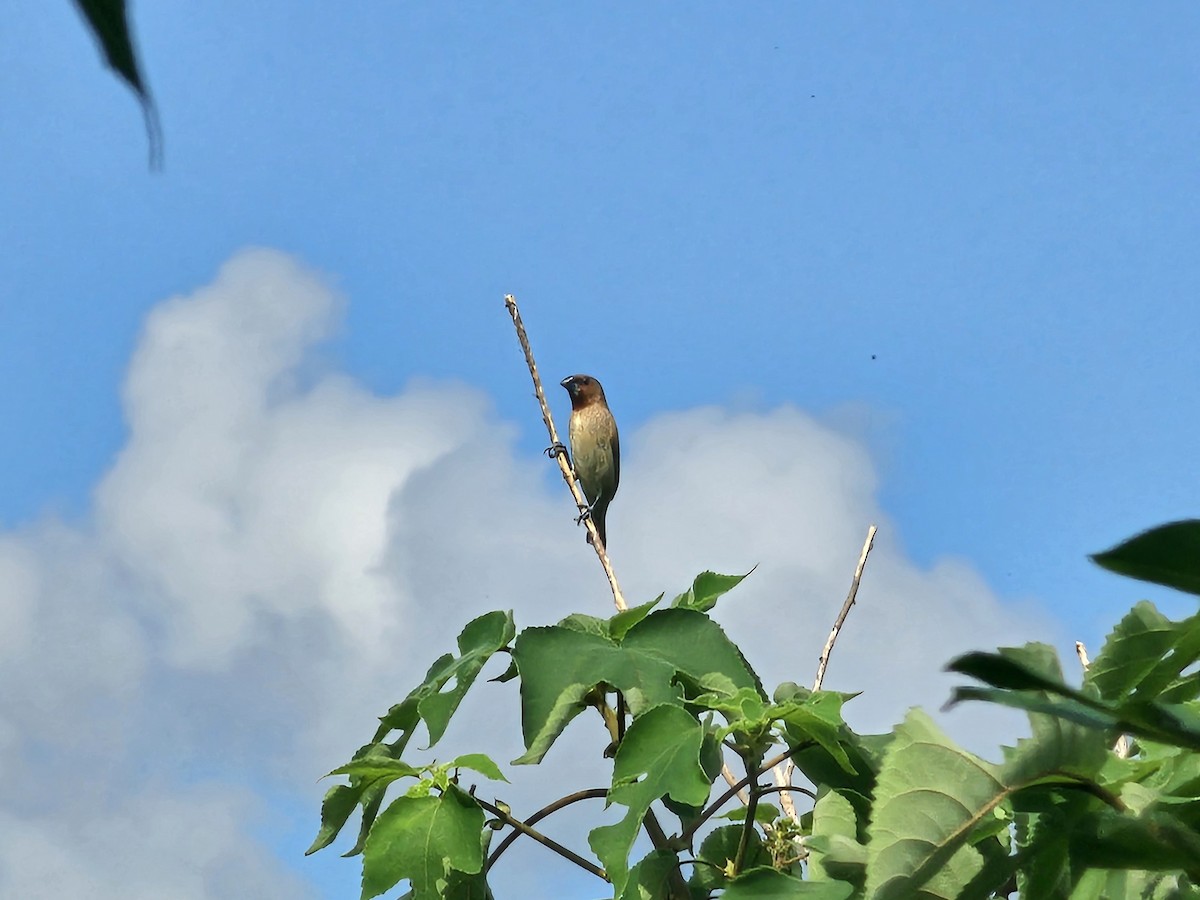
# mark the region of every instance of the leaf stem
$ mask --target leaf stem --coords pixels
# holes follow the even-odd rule
[[[758,780],[760,769],[756,766],[751,766],[749,778],[751,778],[748,802],[746,806],[746,816],[734,864],[734,873],[739,875],[742,871],[749,845],[750,834],[754,831],[756,811],[760,794]]]

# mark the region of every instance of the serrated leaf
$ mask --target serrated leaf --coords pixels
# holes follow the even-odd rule
[[[515,662],[510,658],[509,663],[504,672],[488,680],[489,683],[506,683],[514,679],[518,676],[518,671]]]
[[[653,654],[669,662],[693,687],[692,694],[708,691],[726,691],[746,687],[765,697],[759,680],[737,647],[714,621],[702,613],[687,609],[667,609],[653,612],[629,631],[622,643],[623,647]]]
[[[846,797],[835,791],[823,790],[813,807],[811,835],[804,844],[810,850],[808,876],[815,881],[828,881],[832,880],[848,882],[861,890],[864,883],[868,849],[858,842],[859,826],[853,806]]]
[[[484,860],[480,835],[484,824],[484,812],[471,798],[456,788],[452,787],[442,795],[417,798],[398,797],[377,819],[364,847],[362,900],[366,900],[384,893],[406,878],[411,882],[415,900],[432,900],[441,896],[439,886],[453,869],[468,875],[481,872]]]
[[[972,688],[957,688],[952,696],[951,705],[964,700],[984,700],[1066,718],[1077,723],[1200,750],[1200,715],[1186,704],[1157,703],[1141,699],[1139,694],[1121,703],[1107,703],[1040,673],[1013,656],[1017,651],[1010,648],[1001,654],[971,653],[952,661],[947,670],[969,674],[1003,690],[993,692]],[[1057,696],[1045,697],[1041,692]]]
[[[527,752],[513,764],[538,763],[570,721],[584,709],[584,699],[599,683],[610,685],[623,693],[630,709],[635,715],[655,705],[679,701],[678,690],[673,684],[674,668],[656,655],[616,644],[606,638],[555,626],[526,628],[517,638],[513,652],[521,677],[522,730]]]
[[[394,705],[382,719],[373,741],[379,743],[393,731],[401,731],[401,736],[395,743],[397,757],[407,743],[420,720],[424,720],[430,737],[428,746],[432,747],[443,735],[451,717],[482,668],[494,653],[511,642],[516,632],[511,612],[493,611],[473,619],[458,636],[457,645],[461,655],[444,654],[430,667],[422,684],[411,691],[404,701]],[[442,690],[453,678],[454,686],[446,692]]]
[[[622,892],[626,880],[629,854],[646,812],[655,800],[668,795],[678,802],[692,806],[701,805],[709,796],[710,782],[699,760],[705,731],[699,722],[679,706],[662,705],[650,709],[635,719],[629,727],[615,757],[613,781],[608,800],[628,807],[626,816],[618,823],[593,829],[589,835],[589,844],[601,861],[617,895]]]
[[[1006,796],[1006,791],[993,766],[957,747],[937,729],[925,713],[913,709],[896,730],[877,780],[874,817],[869,827],[866,894],[878,900],[924,896],[955,898],[983,866],[981,856],[968,845],[974,825]]]
[[[723,900],[791,900],[796,897],[802,900],[847,900],[854,892],[853,886],[845,882],[831,881],[823,882],[803,881],[798,878],[770,869],[758,869],[733,880],[721,896]]]
[[[779,818],[781,813],[778,807],[770,803],[758,802],[755,809],[755,821],[764,824],[770,824]],[[745,822],[747,808],[738,806],[727,813],[714,817],[733,822]]]
[[[671,880],[679,862],[675,854],[667,851],[656,850],[647,855],[630,870],[624,889],[619,895],[620,900],[669,900]]]
[[[455,710],[485,664],[495,652],[509,643],[516,633],[511,612],[492,611],[477,618],[464,627],[457,640],[460,655],[439,674],[440,683],[435,691],[424,694],[418,701],[418,708],[429,732],[430,748],[440,740]],[[452,677],[455,685],[449,690],[442,689]]]
[[[784,724],[789,748],[809,739],[818,744],[843,771],[854,774],[856,770],[841,742],[841,737],[845,726],[841,714],[843,695],[833,692],[820,691],[801,700],[777,706],[779,718]]]
[[[815,785],[838,791],[850,801],[860,822],[859,841],[866,841],[865,824],[874,808],[870,798],[874,793],[878,771],[882,764],[887,748],[894,739],[894,734],[870,735],[859,735],[844,725],[838,732],[838,743],[850,761],[854,771],[849,773],[836,758],[820,745],[805,747],[793,753],[792,758],[799,770]]]
[[[352,813],[357,808],[362,791],[347,785],[335,785],[327,791],[322,803],[321,812],[321,824],[317,835],[313,842],[305,852],[306,856],[316,852],[333,842]]]
[[[1085,681],[1095,685],[1103,699],[1114,702],[1123,699],[1133,691],[1173,645],[1175,636],[1175,624],[1164,616],[1149,602],[1143,600],[1133,607],[1122,619],[1108,636],[1103,647],[1086,672]]]
[[[1139,816],[1119,813],[1105,807],[1083,818],[1073,828],[1070,837],[1073,864],[1110,868],[1123,868],[1154,871],[1185,869],[1194,872],[1200,871],[1200,835],[1178,822],[1174,817],[1152,811]]]
[[[357,776],[370,780],[382,779],[393,780],[404,776],[420,777],[421,771],[408,764],[396,759],[376,757],[369,757],[350,762],[331,771],[326,777],[337,775]]]
[[[594,616],[578,613],[574,613],[562,619],[557,625],[558,627],[585,634],[606,639],[611,638],[608,620]]]
[[[1200,594],[1200,520],[1183,520],[1152,528],[1104,552],[1094,555],[1090,558],[1103,568],[1136,579],[1162,585],[1193,594]]]
[[[1010,690],[1048,691],[1072,697],[1077,692],[1062,683],[1061,676],[1054,678],[1044,675],[1018,660],[1004,654],[978,651],[958,656],[945,667],[947,671],[967,675],[994,687]]]
[[[481,774],[490,780],[508,782],[497,764],[487,755],[480,753],[472,753],[457,756],[444,765],[450,768],[466,768]]]
[[[629,630],[643,620],[663,598],[664,594],[660,594],[657,598],[647,603],[624,610],[613,616],[608,622],[607,631],[608,635],[618,642],[622,640]]]
[[[698,891],[710,891],[719,890],[727,886],[731,879],[727,873],[731,873],[738,854],[744,830],[743,826],[726,825],[714,829],[703,841],[695,858],[702,863],[695,866],[689,884]],[[747,848],[742,867],[743,871],[771,865],[771,857],[763,845],[757,830],[752,830],[747,840]]]
[[[392,755],[395,750],[391,745],[369,744],[359,748],[349,766],[363,765],[370,769],[369,774],[349,773],[350,784],[337,786],[328,791],[322,807],[322,823],[316,839],[306,854],[314,852],[330,844],[344,826],[355,806],[361,806],[363,810],[357,842],[344,856],[355,856],[362,852],[363,843],[377,813],[388,785],[397,778],[420,773],[405,764],[397,762]]]
[[[724,575],[708,571],[702,573],[695,578],[692,587],[686,592],[676,597],[671,603],[671,607],[689,609],[701,612],[707,612],[715,606],[718,599],[755,571],[752,569],[744,575]]]

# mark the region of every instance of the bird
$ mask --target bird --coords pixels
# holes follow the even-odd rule
[[[589,505],[589,511],[602,544],[607,547],[606,524],[606,512],[618,488],[620,463],[618,432],[615,420],[608,406],[603,388],[598,380],[589,375],[577,374],[563,379],[561,383],[570,396],[572,407],[568,430],[573,468]]]

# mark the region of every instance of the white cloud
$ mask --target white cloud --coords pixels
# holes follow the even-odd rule
[[[292,900],[314,896],[298,877],[283,872],[245,836],[245,824],[257,804],[222,785],[203,785],[124,797],[111,808],[87,811],[103,818],[67,810],[54,815],[0,813],[0,882],[5,896],[16,898],[99,898],[103,900],[204,900],[215,897]]]
[[[335,328],[340,301],[321,279],[278,252],[254,251],[236,256],[207,288],[163,303],[149,316],[124,389],[129,441],[96,490],[93,523],[77,530],[50,521],[0,537],[0,761],[8,774],[0,798],[0,894],[22,897],[39,867],[55,872],[52,895],[226,897],[294,895],[294,884],[242,817],[247,785],[263,785],[262,804],[278,789],[311,794],[315,830],[319,775],[340,762],[371,734],[373,718],[407,691],[470,618],[492,608],[514,608],[520,626],[553,621],[571,611],[607,613],[607,586],[572,518],[574,508],[544,459],[514,457],[511,426],[495,419],[483,394],[464,386],[415,383],[396,397],[378,397],[345,376],[314,365],[313,348]],[[612,555],[631,603],[683,589],[700,570],[757,571],[716,612],[770,685],[784,679],[811,682],[819,651],[848,584],[868,522],[883,528],[854,611],[837,649],[826,686],[867,692],[847,710],[860,728],[884,729],[914,703],[938,706],[947,694],[939,668],[956,650],[1047,636],[1048,621],[999,601],[964,562],[943,561],[925,571],[908,561],[876,503],[872,464],[861,444],[792,407],[758,413],[700,409],[662,415],[624,433],[623,487],[610,515]],[[501,761],[517,755],[512,686],[481,685],[469,706],[497,737]],[[532,771],[512,793],[525,806],[547,799],[546,773]],[[581,754],[595,729],[579,724],[567,737]],[[345,863],[346,891],[357,882],[356,862]],[[970,734],[996,733],[968,716]],[[201,787],[189,772],[216,773]],[[466,742],[460,726],[446,743]]]

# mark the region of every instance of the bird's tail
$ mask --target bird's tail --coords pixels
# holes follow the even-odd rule
[[[592,510],[591,516],[596,527],[597,532],[602,544],[607,550],[606,518],[607,504],[602,505],[596,505]]]

